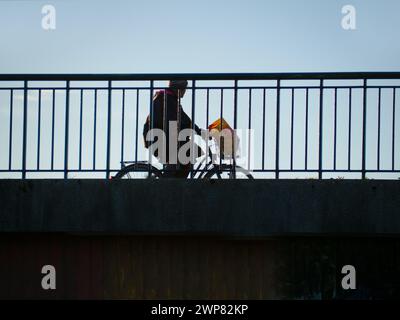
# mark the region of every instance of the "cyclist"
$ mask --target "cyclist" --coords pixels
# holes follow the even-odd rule
[[[157,140],[150,141],[146,138],[150,129],[155,128],[163,130],[166,135],[166,140],[165,144],[166,148],[164,157],[158,153],[158,150],[155,150],[154,155],[165,165],[165,169],[164,177],[185,178],[187,177],[191,167],[191,164],[185,164],[179,163],[179,158],[177,163],[169,163],[169,125],[170,121],[175,121],[179,127],[178,131],[185,129],[192,129],[192,122],[188,115],[184,112],[182,107],[180,104],[180,99],[184,97],[188,84],[188,80],[170,80],[169,82],[168,89],[157,91],[153,98],[153,107],[152,111],[153,117],[153,127],[151,127],[150,114],[147,118],[143,130],[143,135],[145,143],[145,147],[148,148]],[[176,145],[178,149],[177,151],[185,144],[189,142],[189,137],[185,141],[177,141]],[[197,147],[197,153],[200,157],[203,153],[200,147],[196,143],[193,147]],[[197,134],[201,136],[201,129],[195,124],[194,129]],[[164,119],[164,102],[166,102],[165,108],[166,112],[166,116]],[[166,159],[165,163],[160,159]]]

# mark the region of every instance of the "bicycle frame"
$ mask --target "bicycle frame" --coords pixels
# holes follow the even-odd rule
[[[219,166],[216,162],[216,153],[213,153],[211,149],[212,145],[207,142],[207,154],[203,155],[200,160],[196,161],[192,166],[190,173],[191,177],[198,179],[202,179],[214,166]],[[141,161],[135,162],[137,161],[121,161],[121,170],[128,165],[135,163],[140,163]],[[233,161],[233,167],[232,169],[234,175],[235,173],[235,161]],[[163,165],[163,169],[157,169],[163,173],[165,169],[165,165]],[[222,157],[221,153],[219,162],[222,163]],[[147,160],[141,162],[148,164]]]

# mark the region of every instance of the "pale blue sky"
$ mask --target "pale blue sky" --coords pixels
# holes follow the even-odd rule
[[[400,0],[305,0],[301,1],[289,0],[210,0],[194,1],[172,0],[168,1],[86,0],[54,0],[50,1],[28,0],[0,0],[0,73],[77,73],[196,72],[261,72],[332,71],[387,71],[400,70],[400,43],[398,39],[400,27]],[[41,27],[41,7],[46,4],[53,4],[57,11],[57,30],[45,32]],[[341,8],[347,4],[355,5],[357,16],[357,30],[347,31],[341,28]]]
[[[0,0],[0,73],[150,73],[243,72],[322,72],[351,71],[400,71],[400,43],[398,39],[400,28],[400,0],[330,0],[274,1],[266,0],[138,1],[116,0],[112,1],[88,0]],[[382,164],[384,168],[390,168],[392,136],[392,90],[388,89],[382,91]],[[367,145],[367,166],[372,169],[376,166],[377,126],[377,89],[371,89],[368,94]],[[93,131],[93,93],[89,90],[84,93],[83,116],[83,166],[89,168],[92,163]],[[267,91],[265,161],[266,168],[275,168],[275,120],[276,91]],[[304,165],[304,137],[305,93],[300,90],[295,93],[295,167],[300,168]],[[35,168],[38,124],[38,92],[30,89],[28,100],[28,167]],[[341,90],[338,97],[338,167],[346,168],[348,109],[347,91]],[[112,168],[120,167],[122,110],[121,93],[115,89],[112,100]],[[359,169],[361,157],[361,90],[353,90],[352,149],[351,157],[353,168]],[[12,162],[15,168],[21,167],[22,111],[23,91],[14,91]],[[333,133],[333,92],[325,89],[324,138],[323,167],[332,167]],[[283,90],[281,98],[281,168],[287,168],[289,162],[290,130],[290,91]],[[51,92],[44,92],[41,134],[41,167],[48,168],[50,162]],[[56,96],[55,164],[60,170],[63,165],[65,92],[57,91]],[[318,90],[310,92],[309,165],[316,168],[318,153]],[[127,108],[125,116],[125,160],[132,160],[134,150],[136,93],[132,91],[127,94]],[[71,91],[70,166],[77,167],[79,120],[79,91]],[[106,92],[99,91],[97,138],[98,166],[104,167],[106,128]],[[0,93],[0,142],[2,151],[9,147],[10,93],[3,89]],[[261,166],[262,90],[253,91],[252,118],[258,141],[255,149],[256,167]],[[139,158],[145,158],[145,150],[142,145],[141,129],[149,107],[148,92],[141,92],[139,108]],[[46,31],[42,29],[42,7],[48,3],[56,7],[56,30]],[[356,10],[356,30],[344,30],[341,25],[343,5],[353,5]],[[196,93],[196,121],[202,128],[206,127],[204,90]],[[247,90],[239,90],[239,113],[238,126],[247,128]],[[219,90],[211,94],[210,122],[219,116]],[[225,116],[232,123],[233,90],[226,92],[224,103]],[[396,112],[395,134],[397,151],[400,143],[400,112]],[[191,107],[191,91],[183,100],[183,107],[190,115]],[[8,153],[0,154],[0,169],[8,167]],[[396,154],[394,167],[399,168],[400,157]],[[248,85],[260,85],[250,81]],[[397,89],[397,102],[400,97]]]

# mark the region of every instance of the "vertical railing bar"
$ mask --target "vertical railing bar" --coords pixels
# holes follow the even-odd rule
[[[93,131],[93,170],[96,170],[96,148],[97,138],[96,140],[97,134],[97,91],[98,93],[97,89],[94,89],[94,101],[93,110],[94,114]]]
[[[337,158],[336,160],[337,156],[337,88],[335,88],[334,91],[334,160],[333,158],[334,164],[334,169],[336,172]]]
[[[125,141],[124,137],[125,133],[125,89],[122,89],[122,106],[121,125],[121,157],[120,161],[122,165],[122,163],[124,159],[124,145]]]
[[[28,81],[24,80],[24,91],[23,120],[23,140],[22,161],[22,179],[26,179],[26,157],[27,137],[27,105],[28,101],[27,97],[28,93]]]
[[[83,117],[83,89],[81,89],[80,92],[80,127],[79,132],[80,130],[79,143],[79,170],[83,169],[82,168],[82,135]]]
[[[208,128],[209,124],[209,88],[207,88],[206,101],[206,128]]]
[[[165,135],[166,140],[167,140],[164,145],[166,147],[169,141],[169,137],[168,118],[168,113],[167,108],[168,110],[167,99],[167,90],[164,90],[163,99],[163,109],[162,113],[163,115],[163,119],[162,124],[163,122],[163,131]],[[165,168],[167,167],[163,164],[163,169],[168,169],[170,168]],[[165,155],[165,160],[168,156],[170,155]],[[164,152],[167,152],[166,148],[165,147]]]
[[[265,170],[265,140],[266,122],[265,118],[266,110],[266,91],[267,90],[263,89],[263,118],[262,144],[262,170]]]
[[[64,179],[68,179],[68,159],[69,153],[68,155],[69,143],[69,104],[70,86],[70,82],[68,79],[66,82],[66,98],[65,119],[65,142],[64,163]]]
[[[169,137],[167,133],[169,133],[168,123],[167,98],[167,90],[164,90],[163,99],[163,113],[162,111],[163,118],[163,122],[162,120],[163,126],[163,131],[167,140],[167,141],[164,142],[164,146],[167,146],[169,141]],[[165,159],[168,158],[169,155],[165,155]],[[166,168],[163,164],[164,169],[169,169],[169,167]],[[164,152],[166,152],[167,151],[165,147]]]
[[[207,88],[206,93],[206,127],[205,125],[206,130],[208,130],[209,124],[209,88]],[[209,140],[207,135],[206,142],[206,156],[208,156],[209,152]],[[213,161],[213,159],[210,159],[210,161]]]
[[[135,140],[135,160],[137,163],[138,155],[138,128],[139,106],[139,89],[137,89],[136,92],[136,122],[135,127],[136,125]]]
[[[194,177],[193,165],[194,163],[194,147],[194,134],[193,134],[195,127],[195,104],[196,80],[192,80],[192,108],[191,112],[192,118],[191,144],[191,148],[190,155],[191,153],[190,162],[190,178],[193,179]]]
[[[223,89],[220,89],[220,104],[221,102],[220,109],[220,118],[222,122],[223,116],[223,97],[224,99]],[[222,146],[224,142],[221,141],[222,137],[221,133],[219,136],[220,142],[220,146],[219,151],[220,153],[219,160],[220,164],[219,162],[220,168],[222,165]],[[222,123],[221,121],[219,130],[221,131],[222,129]]]
[[[362,131],[363,129],[362,144],[362,170],[361,168],[362,175],[362,179],[365,179],[366,175],[366,123],[367,103],[367,80],[366,77],[363,81],[363,126]]]
[[[396,96],[396,88],[393,88],[393,108],[392,113],[393,111],[392,120],[392,171],[394,171],[395,165],[394,167],[395,159],[395,120],[396,112],[395,114]]]
[[[351,135],[352,111],[352,90],[350,87],[349,92],[349,122],[348,141],[348,170],[352,169],[351,168]]]
[[[40,151],[41,133],[41,89],[39,89],[38,92],[38,130],[37,137],[38,135],[37,146],[37,170],[41,169],[40,168]]]
[[[233,154],[232,152],[233,158],[233,178],[236,179],[236,141],[235,141],[237,126],[237,114],[238,90],[238,81],[236,78],[234,81],[234,130],[232,138],[232,148]]]
[[[280,79],[278,79],[277,82],[277,102],[276,121],[276,143],[275,170],[275,178],[279,180],[279,162],[280,140],[280,94],[281,88]]]
[[[179,141],[179,135],[181,131],[181,115],[182,117],[181,111],[184,111],[182,110],[181,109],[181,93],[180,89],[178,89],[177,102],[177,131],[176,135],[177,141],[177,145],[176,156],[177,162],[176,167],[175,165],[176,170],[180,170],[181,166],[181,164],[179,160],[179,150],[180,146]]]
[[[163,126],[163,131],[166,132],[167,132],[167,127],[168,123],[167,118],[168,120],[167,114],[168,116],[167,109],[167,90],[164,90],[163,97],[163,108],[162,112],[163,116],[163,122],[162,120]]]
[[[379,88],[378,91],[378,125],[377,150],[377,170],[380,170],[380,154],[381,136],[381,88]]]
[[[110,166],[111,146],[111,122],[112,112],[111,108],[112,98],[112,82],[113,81],[109,80],[107,89],[108,93],[108,100],[107,104],[108,108],[107,115],[107,143],[106,148],[107,152],[106,157],[106,179],[108,179],[110,174]]]
[[[319,179],[322,179],[323,163],[322,159],[323,153],[323,103],[323,93],[324,95],[323,88],[324,80],[320,78],[320,91],[319,112],[319,166],[318,175]]]
[[[150,108],[150,132],[150,142],[152,145],[153,141],[153,132],[154,124],[153,105],[153,98],[154,84],[154,80],[150,80],[150,104],[149,102]],[[149,173],[150,177],[152,173],[152,156],[151,149],[149,146]],[[178,108],[179,110],[179,105]]]
[[[13,130],[13,107],[14,91],[12,88],[10,91],[10,117],[9,136],[9,169],[11,172],[12,168],[12,146],[13,138],[12,140]]]
[[[290,169],[292,172],[293,168],[293,149],[294,131],[294,88],[292,88],[291,91],[292,96],[291,99],[291,148]]]
[[[306,116],[305,123],[305,170],[308,170],[308,125],[309,99],[309,88],[306,88],[306,104],[305,109],[306,107],[305,118]]]
[[[55,135],[55,95],[56,91],[54,88],[52,91],[52,125],[51,150],[51,171],[55,170],[54,169],[54,153]]]
[[[238,95],[238,80],[234,80],[234,128],[236,131],[237,127],[238,118],[237,120],[238,111],[237,109]]]
[[[251,109],[252,103],[252,90],[250,87],[249,92],[249,116],[248,127],[249,131],[248,136],[248,156],[247,154],[248,160],[248,170],[250,170],[251,154],[251,127],[252,121],[251,117],[252,107]]]

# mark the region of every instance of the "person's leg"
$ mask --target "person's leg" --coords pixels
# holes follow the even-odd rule
[[[168,164],[164,165],[164,170],[163,177],[168,178],[178,178],[183,179],[187,178],[190,172],[192,165],[191,163],[187,164],[184,164],[181,163],[177,164]],[[194,147],[198,149],[197,150],[196,158],[200,156],[204,155],[204,153],[200,147],[195,142]],[[180,142],[179,145],[179,149],[184,143],[184,142]],[[188,158],[191,154],[187,154]],[[179,158],[178,161],[179,163]]]
[[[179,164],[181,165],[177,166],[177,170],[175,176],[175,177],[180,178],[187,178],[189,175],[191,169],[194,164],[188,163],[190,164],[183,165],[185,164]],[[196,151],[195,157],[196,159],[204,155],[204,153],[200,146],[198,144],[194,143],[193,145],[193,149],[194,151],[196,147],[197,149],[197,153]],[[189,157],[190,157],[190,153],[186,155]]]

